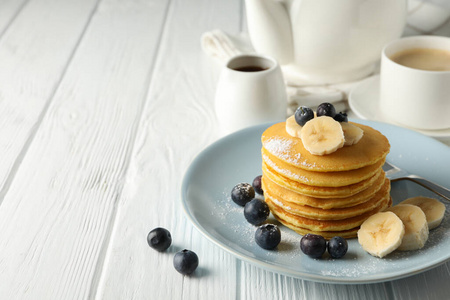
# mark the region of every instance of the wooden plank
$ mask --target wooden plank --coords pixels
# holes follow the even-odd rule
[[[4,33],[14,21],[23,8],[27,3],[28,0],[19,0],[21,1],[13,0],[3,0],[5,1],[0,1],[0,38]]]
[[[433,300],[448,299],[450,294],[450,286],[443,283],[449,282],[450,278],[450,263],[446,263],[436,268],[418,275],[404,279],[398,280],[392,282],[393,290],[396,299],[406,300],[407,299],[426,299]]]
[[[201,236],[186,220],[180,208],[179,196],[183,174],[194,156],[219,135],[213,108],[213,101],[218,72],[213,62],[201,52],[200,37],[204,31],[220,28],[232,33],[239,33],[241,1],[201,0],[176,0],[171,2],[151,83],[135,148],[121,199],[102,278],[97,295],[99,299],[117,298],[122,299],[236,299],[236,259]],[[172,266],[173,253],[184,248],[191,249],[199,255],[200,265],[194,276],[185,277],[177,273]],[[173,246],[165,253],[159,253],[148,247],[146,240],[147,232],[158,226],[166,227],[172,232]]]
[[[243,264],[241,278],[247,278],[247,280],[242,282],[241,291],[241,299],[281,299],[340,299],[344,300],[351,299],[371,299],[375,300],[388,299],[392,299],[389,285],[379,284],[353,285],[342,285],[319,283],[294,278],[266,271],[246,263]]]
[[[154,31],[158,32],[164,17],[159,14],[166,9],[167,2],[157,1],[140,1],[126,2],[105,0],[97,9],[59,86],[51,100],[27,152],[23,156],[21,163],[0,208],[0,298],[9,299],[81,299],[92,297],[95,292],[124,180],[149,81],[149,71],[152,65],[158,40]],[[33,55],[43,55],[46,59],[34,64],[41,76],[14,86],[23,86],[23,96],[33,97],[37,87],[49,80],[50,70],[45,67],[53,59],[63,55],[54,50],[57,43],[65,36],[63,28],[69,24],[73,16],[88,18],[90,10],[82,11],[80,1],[74,1],[72,6],[66,0],[61,6],[62,10],[52,10],[50,3],[38,9],[46,14],[39,18],[57,18],[57,25],[47,20],[45,24],[60,27],[54,36],[42,40],[42,34],[35,36],[35,43],[28,46],[42,46],[30,55],[24,49],[17,53],[15,64],[24,74]],[[34,11],[27,26],[24,21],[20,29],[35,31],[29,28],[33,22],[39,23],[38,12]],[[23,110],[31,114],[41,107],[23,100]],[[63,71],[64,67],[50,65],[51,69]],[[18,39],[21,35],[17,33],[9,37]],[[54,44],[48,50],[46,43]],[[44,50],[49,51],[53,55],[46,55]],[[0,51],[6,51],[4,44]],[[54,88],[53,84],[49,84],[49,89]]]
[[[0,16],[6,17],[0,23],[3,28],[0,44],[0,104],[0,134],[1,138],[0,151],[0,203],[32,139],[53,94],[82,35],[90,16],[96,5],[96,0],[69,1],[47,0],[34,0],[27,3],[23,6],[21,0],[6,6],[9,1],[2,3],[0,7],[6,9],[1,11]]]

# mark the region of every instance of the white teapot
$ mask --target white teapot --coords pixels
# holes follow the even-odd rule
[[[282,65],[285,75],[289,73],[289,81],[296,81],[312,84],[334,83],[350,81],[365,77],[374,71],[375,65],[379,60],[383,46],[392,40],[400,37],[403,31],[406,20],[407,5],[406,0],[246,0],[246,6],[248,29],[251,41],[256,51],[274,57]]]

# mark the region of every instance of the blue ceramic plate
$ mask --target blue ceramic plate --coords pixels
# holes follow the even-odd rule
[[[234,185],[241,182],[251,182],[256,176],[261,174],[260,138],[262,133],[270,124],[266,124],[245,129],[225,137],[212,144],[199,154],[186,172],[182,187],[182,205],[188,218],[201,233],[214,243],[242,260],[271,271],[286,275],[319,282],[352,284],[380,282],[410,276],[435,267],[450,259],[450,203],[440,199],[447,207],[445,218],[439,227],[430,231],[429,239],[422,250],[404,252],[396,251],[382,259],[371,256],[362,249],[356,239],[350,239],[348,253],[342,259],[332,259],[326,254],[320,259],[311,259],[302,253],[299,246],[301,236],[281,225],[282,240],[276,250],[270,251],[260,248],[254,241],[255,226],[248,223],[243,216],[243,208],[235,204],[229,196]],[[391,144],[391,150],[387,160],[411,172],[429,179],[448,188],[450,184],[450,148],[430,138],[410,130],[382,123],[358,120],[358,122],[374,127],[388,137]],[[392,197],[395,204],[409,197],[418,195],[435,196],[412,183],[399,182],[392,185]],[[270,222],[279,223],[271,217]]]

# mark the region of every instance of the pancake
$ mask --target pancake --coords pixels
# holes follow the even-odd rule
[[[361,215],[342,220],[320,220],[310,219],[294,215],[275,205],[270,199],[266,199],[266,203],[268,204],[273,215],[284,225],[303,235],[307,233],[313,233],[321,235],[326,238],[330,238],[337,235],[348,238],[356,237],[356,233],[360,226],[367,218],[376,213],[383,210],[392,205],[392,201],[389,195],[387,195],[376,208]]]
[[[264,190],[272,195],[276,198],[281,199],[286,202],[314,207],[323,209],[342,208],[357,205],[366,201],[374,195],[382,186],[385,182],[386,179],[384,174],[378,177],[373,184],[366,189],[352,196],[343,198],[318,198],[300,194],[285,188],[279,185],[266,176],[262,176],[262,185]]]
[[[384,160],[390,149],[390,144],[386,137],[376,130],[370,127],[361,124],[351,123],[363,129],[364,134],[360,141],[356,144],[351,146],[345,146],[332,153],[321,156],[312,154],[304,148],[301,139],[290,136],[285,129],[285,122],[281,122],[273,125],[263,132],[261,139],[263,147],[268,150],[271,154],[289,164],[299,168],[317,172],[344,171],[352,170],[375,164],[381,160]]]
[[[364,134],[356,144],[340,148],[334,152],[324,155],[314,155],[305,149],[300,138],[290,136],[286,131],[286,122],[273,125],[265,130],[261,137],[262,145],[261,151],[262,157],[262,176],[261,183],[265,199],[273,215],[284,225],[301,234],[312,233],[318,234],[328,238],[339,236],[346,238],[356,237],[360,225],[370,216],[392,205],[392,200],[390,196],[390,180],[386,178],[382,167],[390,149],[390,145],[386,137],[373,128],[361,124],[351,123],[363,130]],[[326,149],[327,137],[325,136],[319,140]],[[347,132],[348,141],[352,141],[352,132]],[[357,132],[359,140],[361,135]]]
[[[263,161],[262,166],[263,177],[266,176],[277,184],[282,186],[292,191],[305,195],[320,198],[343,198],[351,196],[356,194],[366,189],[374,183],[378,177],[383,175],[384,171],[380,168],[375,175],[369,178],[354,184],[349,185],[340,187],[330,187],[312,186],[297,182],[283,176],[273,170]]]
[[[351,218],[363,214],[376,208],[389,195],[390,189],[389,179],[385,179],[383,186],[371,197],[362,203],[354,206],[343,208],[327,209],[317,208],[305,205],[297,204],[291,202],[287,202],[280,198],[273,196],[268,189],[264,196],[275,205],[294,215],[319,220],[341,220]]]
[[[346,186],[360,182],[373,176],[377,173],[384,163],[384,158],[373,164],[357,169],[347,171],[333,172],[317,172],[305,170],[289,164],[277,158],[269,152],[263,147],[261,151],[263,161],[272,169],[278,173],[292,180],[308,185],[334,187]]]
[[[276,217],[280,223],[293,230],[301,235],[304,235],[308,233],[321,235],[326,239],[330,239],[335,236],[340,236],[344,238],[355,238],[357,235],[357,231],[359,230],[360,226],[351,229],[340,231],[314,231],[298,226],[293,225],[285,221],[278,217]],[[391,199],[388,204],[388,208],[389,207],[393,204]]]
[[[307,234],[307,233],[319,235],[323,236],[326,239],[330,239],[336,236],[340,236],[340,237],[348,239],[357,237],[357,233],[359,229],[359,226],[355,228],[347,230],[341,231],[312,231],[302,227],[296,226],[289,224],[284,224],[282,220],[279,220],[282,224],[298,233],[298,234],[303,235]]]

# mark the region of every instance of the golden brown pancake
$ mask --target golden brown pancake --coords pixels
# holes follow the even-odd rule
[[[378,177],[384,173],[381,168],[378,171],[375,175],[369,178],[357,183],[346,186],[338,187],[333,187],[313,186],[307,185],[294,181],[279,174],[268,166],[267,166],[263,160],[262,167],[263,176],[266,176],[273,181],[289,190],[302,194],[309,196],[320,198],[343,198],[351,196],[356,194],[366,189],[374,183]]]
[[[311,219],[309,219],[293,215],[280,208],[268,199],[265,199],[269,206],[273,215],[284,225],[302,235],[309,233],[319,234],[328,239],[334,236],[341,236],[347,238],[351,238],[356,237],[356,233],[360,226],[367,218],[376,213],[383,210],[392,205],[392,201],[388,195],[387,198],[382,201],[379,206],[372,210],[361,215],[343,220],[331,221],[322,221]]]
[[[341,220],[350,218],[361,215],[376,208],[383,201],[389,196],[390,188],[389,180],[386,179],[381,189],[374,194],[373,196],[362,203],[354,206],[343,208],[325,209],[308,206],[285,201],[281,198],[277,198],[271,194],[271,190],[267,190],[264,195],[266,199],[270,200],[275,205],[279,207],[293,215],[296,215],[301,217],[319,220]]]
[[[285,188],[279,185],[266,176],[262,176],[262,182],[263,190],[271,194],[278,199],[282,199],[286,202],[314,207],[323,209],[342,208],[357,205],[366,201],[374,195],[382,186],[385,182],[386,179],[383,173],[381,177],[380,175],[373,184],[366,189],[352,196],[343,198],[318,198],[300,194]]]
[[[334,187],[346,186],[360,182],[373,176],[377,173],[384,163],[384,159],[379,160],[374,164],[357,169],[347,171],[333,172],[319,172],[309,171],[289,164],[277,158],[264,148],[262,148],[262,159],[271,169],[284,176],[292,180],[308,185]]]
[[[285,226],[293,230],[299,234],[304,235],[309,233],[323,236],[326,239],[331,239],[332,237],[339,236],[347,239],[354,238],[357,236],[357,231],[359,230],[360,226],[347,230],[337,231],[314,231],[304,228],[290,224],[286,222],[280,218],[277,217],[278,221],[284,225]]]
[[[363,129],[364,134],[360,141],[356,144],[351,146],[345,146],[330,154],[321,156],[312,154],[304,148],[301,139],[290,136],[285,129],[285,122],[281,122],[273,125],[264,132],[261,139],[263,147],[268,150],[271,154],[291,165],[304,169],[318,172],[345,171],[357,169],[374,164],[381,160],[384,160],[390,149],[390,144],[386,137],[376,130],[370,127],[361,124],[351,123]]]
[[[262,184],[265,200],[274,216],[283,224],[301,234],[311,233],[320,234],[326,238],[330,238],[337,235],[347,238],[355,237],[360,225],[370,216],[392,205],[390,194],[390,181],[385,176],[382,166],[389,151],[390,145],[386,137],[373,128],[359,124],[353,123],[364,131],[363,137],[355,145],[345,146],[332,153],[325,155],[314,155],[305,149],[300,138],[290,136],[285,129],[285,121],[269,127],[262,135]]]

